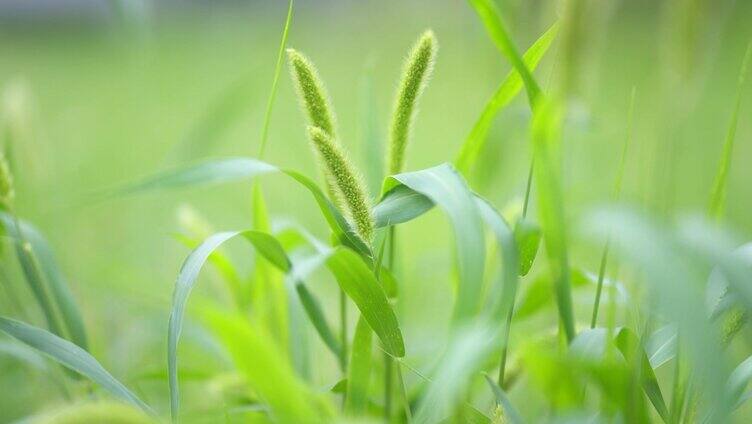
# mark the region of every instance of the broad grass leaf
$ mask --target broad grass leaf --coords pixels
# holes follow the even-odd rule
[[[462,145],[454,164],[460,172],[467,176],[485,147],[488,132],[496,115],[512,101],[523,87],[523,82],[518,71],[512,70],[507,75],[486,105]],[[554,24],[542,35],[535,42],[523,56],[524,63],[533,72],[556,37],[558,30],[558,24]]]
[[[526,276],[529,272],[537,255],[538,250],[541,238],[541,231],[539,226],[530,220],[523,217],[516,222],[514,229],[514,235],[520,254],[520,268],[519,270],[520,276]]]
[[[387,193],[400,184],[404,185],[428,198],[446,213],[454,229],[459,279],[456,302],[453,317],[454,322],[466,320],[476,315],[479,311],[482,287],[483,272],[485,260],[485,245],[481,220],[473,195],[460,175],[448,163],[431,168],[392,176],[385,181],[383,192]],[[421,202],[424,208],[426,202]]]
[[[368,397],[372,364],[372,331],[368,324],[361,315],[357,323],[353,340],[347,380],[347,388],[345,406],[344,408],[346,413],[352,416],[361,416],[367,411],[368,403]]]
[[[239,370],[244,376],[249,387],[269,406],[272,416],[280,422],[301,423],[315,423],[324,421],[332,412],[328,404],[301,381],[296,375],[286,360],[287,356],[277,348],[270,338],[261,328],[254,326],[241,316],[227,313],[219,310],[209,309],[203,312],[209,326],[217,335],[230,354]]]
[[[351,298],[361,312],[362,316],[379,338],[387,352],[397,357],[402,357],[406,354],[403,339],[396,316],[381,286],[371,270],[363,259],[352,250],[341,247],[335,250],[326,260],[327,267],[335,277],[342,290]]]
[[[376,228],[381,228],[391,225],[395,225],[407,222],[423,214],[432,208],[434,204],[428,197],[404,185],[398,185],[385,193],[379,203],[373,207],[373,212]]]
[[[504,411],[504,417],[507,418],[510,424],[523,424],[524,422],[521,415],[513,405],[506,394],[503,389],[498,386],[487,374],[483,374],[494,395],[498,404],[501,405]]]
[[[113,395],[151,414],[151,409],[140,399],[99,364],[97,360],[80,347],[47,331],[16,320],[0,316],[0,330],[10,336],[33,348],[62,365],[86,377],[99,385]]]
[[[0,220],[5,228],[8,235],[16,240],[16,252],[22,265],[23,272],[35,295],[43,308],[45,316],[54,321],[58,310],[62,319],[62,324],[71,340],[85,350],[89,349],[85,328],[80,310],[76,303],[65,278],[61,272],[48,242],[34,226],[24,221],[20,221],[20,234],[12,216],[0,210]],[[45,291],[48,284],[53,298],[54,304],[45,301]],[[25,249],[20,243],[20,239],[29,242],[30,250]],[[44,275],[39,276],[33,268],[38,265]]]
[[[217,233],[209,237],[194,250],[190,254],[183,264],[176,282],[168,327],[168,366],[171,408],[173,418],[178,417],[179,403],[179,392],[177,366],[177,351],[187,300],[203,266],[213,252],[225,242],[237,236],[241,236],[245,238],[270,262],[285,272],[290,270],[291,264],[284,251],[277,241],[271,235],[253,230],[233,231]]]

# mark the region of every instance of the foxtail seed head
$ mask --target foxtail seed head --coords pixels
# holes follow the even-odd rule
[[[310,125],[320,128],[332,136],[336,138],[335,121],[334,115],[330,106],[325,88],[312,62],[302,54],[293,49],[287,49],[288,60],[290,65],[293,79],[295,83],[299,99],[308,116]]]
[[[0,205],[5,206],[10,205],[15,197],[15,193],[12,174],[8,163],[4,154],[0,153]]]
[[[343,202],[346,206],[351,220],[355,225],[358,233],[363,240],[367,242],[371,241],[374,225],[365,185],[360,176],[350,163],[343,150],[329,133],[320,128],[311,126],[308,130],[312,144],[332,181],[332,185],[335,185],[341,195]]]
[[[428,29],[420,38],[414,46],[405,63],[402,79],[397,92],[389,135],[390,139],[389,146],[389,174],[396,174],[402,171],[404,164],[404,154],[410,132],[411,125],[415,112],[418,99],[426,85],[432,71],[438,46],[434,33]]]

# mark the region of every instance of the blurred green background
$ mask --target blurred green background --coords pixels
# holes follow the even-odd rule
[[[115,375],[164,412],[166,408],[166,332],[170,298],[177,272],[188,251],[173,235],[180,232],[180,205],[190,205],[218,231],[250,227],[250,183],[242,183],[97,202],[93,194],[162,170],[212,157],[255,156],[287,4],[283,1],[183,2],[72,2],[68,5],[31,1],[0,4],[0,85],[2,89],[4,129],[10,124],[16,135],[13,150],[19,214],[45,232],[82,308],[94,355]],[[579,60],[564,145],[564,166],[567,212],[573,224],[591,206],[608,201],[626,129],[630,91],[636,86],[634,141],[628,152],[624,199],[658,214],[683,214],[704,211],[736,95],[736,80],[744,49],[752,34],[752,2],[727,0],[604,0],[587,2],[577,54]],[[317,65],[333,100],[344,145],[363,170],[379,158],[369,157],[363,120],[367,99],[377,114],[377,139],[383,139],[402,60],[416,37],[427,27],[435,30],[441,47],[433,78],[423,98],[406,164],[411,171],[452,160],[485,103],[511,67],[495,49],[468,4],[459,0],[298,1],[288,44],[306,53]],[[429,357],[442,338],[451,306],[451,237],[443,216],[433,211],[401,232],[403,290],[397,307],[407,340],[408,358]],[[470,184],[502,210],[521,202],[530,155],[528,139],[529,111],[523,95],[496,119],[482,163]],[[292,86],[285,67],[271,121],[267,161],[318,176]],[[47,376],[0,353],[0,421],[5,422],[65,402]],[[728,193],[728,223],[741,240],[750,240],[752,196],[752,84],[746,84]],[[299,222],[323,240],[328,236],[315,205],[306,193],[283,178],[264,177],[265,194],[273,217]],[[556,20],[558,3],[552,0],[499,0],[519,50],[523,50]],[[200,327],[189,319],[181,352],[181,363],[205,370],[227,370],[226,359]],[[323,390],[336,381],[335,362],[309,329],[314,364],[310,379]],[[41,323],[40,315],[20,280],[15,280],[22,306],[3,298],[0,311]],[[187,409],[200,411],[211,403],[213,386],[183,384]],[[206,271],[197,293],[219,300],[227,297],[213,270]],[[332,281],[322,273],[310,284],[335,311],[336,292]],[[593,271],[599,254],[582,242],[573,253],[573,262]],[[245,271],[253,265],[252,252],[239,243],[230,245],[231,255]],[[535,75],[546,87],[558,50],[554,45]],[[2,263],[14,275],[12,257]]]

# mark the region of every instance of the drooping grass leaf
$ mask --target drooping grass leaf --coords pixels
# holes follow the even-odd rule
[[[397,357],[403,357],[405,353],[404,343],[396,316],[381,286],[372,272],[360,256],[350,249],[339,247],[326,260],[327,266],[334,276],[342,289],[355,303],[365,320],[380,339],[386,351]]]
[[[0,317],[0,331],[28,345],[62,365],[88,378],[104,388],[113,395],[150,413],[151,409],[141,400],[100,365],[98,361],[87,352],[78,346],[44,330],[10,318]]]
[[[308,290],[304,284],[295,284],[296,291],[303,307],[312,324],[324,343],[334,354],[338,359],[341,355],[341,344],[332,331],[330,326],[327,322],[324,314],[319,303],[316,299]]]
[[[727,389],[731,398],[736,406],[737,408],[743,400],[744,391],[752,378],[752,357],[749,357],[742,362],[732,371],[727,385]]]
[[[507,75],[491,98],[486,104],[481,114],[475,123],[471,131],[465,139],[455,161],[455,165],[460,172],[467,176],[485,147],[488,132],[496,115],[512,101],[523,87],[523,83],[518,71],[512,70]],[[524,62],[530,70],[534,71],[558,33],[558,24],[554,24],[535,42],[523,56]]]
[[[752,40],[746,50],[739,75],[736,90],[736,98],[733,111],[726,138],[724,144],[721,158],[711,194],[708,209],[708,215],[715,220],[719,220],[723,215],[725,206],[727,182],[733,151],[734,139],[735,139],[738,121],[738,117],[741,104],[741,98],[749,61],[752,54]]]
[[[504,417],[508,419],[511,424],[523,424],[524,422],[520,414],[508,398],[506,394],[488,375],[484,374],[484,376],[494,395],[498,404],[503,407],[505,413]]]
[[[371,257],[371,250],[354,231],[344,217],[316,184],[309,178],[293,170],[283,170],[264,162],[250,158],[231,158],[210,161],[161,173],[157,175],[112,191],[109,196],[115,195],[120,196],[155,190],[173,189],[198,185],[225,183],[242,180],[270,173],[283,173],[290,177],[307,189],[314,197],[322,214],[336,237],[344,244],[354,249],[366,257]]]
[[[647,340],[645,348],[650,362],[653,369],[657,369],[664,364],[676,356],[677,337],[676,326],[668,324],[655,331]]]
[[[224,347],[228,350],[236,365],[245,378],[248,385],[269,407],[273,417],[280,422],[301,423],[315,423],[326,421],[332,412],[328,404],[303,383],[295,374],[285,359],[286,355],[278,349],[262,329],[254,326],[241,316],[226,313],[217,309],[207,309],[204,313],[206,320],[213,331],[218,335]]]
[[[512,65],[521,77],[526,89],[531,107],[535,109],[538,98],[541,92],[540,87],[525,64],[517,49],[512,41],[497,7],[492,0],[468,0],[482,21],[491,39],[504,56],[510,61]]]
[[[532,141],[536,163],[534,173],[537,184],[539,217],[554,285],[559,315],[567,340],[571,341],[574,337],[575,331],[569,270],[568,245],[567,241],[561,180],[559,149],[562,113],[560,106],[555,101],[547,100],[542,103],[533,119],[532,130]]]
[[[453,317],[454,322],[466,320],[479,312],[485,254],[485,246],[480,216],[472,194],[462,178],[448,163],[431,168],[392,176],[385,181],[383,192],[387,193],[398,185],[402,184],[423,195],[439,206],[447,215],[454,229],[459,277],[459,283]]]
[[[7,234],[16,240],[16,251],[22,264],[22,268],[29,284],[44,310],[45,316],[54,321],[55,309],[59,310],[65,330],[73,342],[86,350],[88,349],[87,337],[81,313],[73,297],[68,284],[58,266],[52,250],[47,241],[35,227],[24,221],[20,221],[20,235],[12,216],[5,212],[0,211],[0,220]],[[44,307],[44,300],[47,283],[50,289],[54,303]],[[23,240],[29,243],[28,249],[21,245],[19,240]],[[36,268],[37,265],[44,275],[37,275]]]
[[[361,315],[358,321],[354,335],[347,379],[347,388],[345,406],[345,412],[352,416],[362,416],[367,409],[368,403],[368,393],[372,364],[372,331],[368,324]]]
[[[190,254],[184,263],[178,276],[173,296],[173,300],[168,327],[168,367],[172,418],[177,419],[179,408],[179,392],[177,366],[177,351],[187,300],[204,264],[212,253],[223,243],[237,236],[241,236],[245,238],[270,262],[286,273],[290,268],[290,262],[281,246],[273,237],[265,233],[253,230],[235,231],[217,233],[209,237]]]
[[[407,222],[423,214],[432,208],[434,204],[428,197],[403,185],[398,185],[384,194],[380,202],[373,209],[374,218],[376,227],[380,228]]]

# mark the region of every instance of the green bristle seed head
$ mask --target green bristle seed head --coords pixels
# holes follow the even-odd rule
[[[335,123],[335,118],[329,103],[327,94],[324,86],[312,62],[302,54],[293,49],[287,49],[288,60],[291,67],[292,76],[296,86],[299,98],[308,116],[310,125],[320,128],[332,136],[336,138]]]

